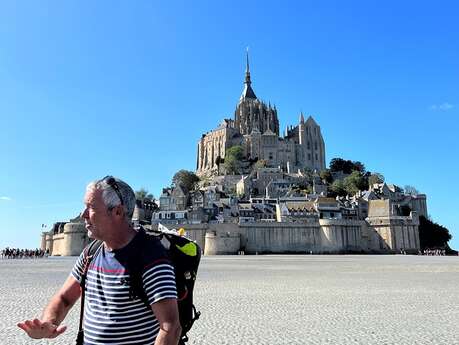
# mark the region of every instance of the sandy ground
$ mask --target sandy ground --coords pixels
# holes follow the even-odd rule
[[[459,257],[375,256],[290,256],[241,256],[203,257],[195,292],[196,305],[203,314],[190,333],[190,345],[251,344],[459,344]],[[0,329],[0,344],[73,344],[77,328],[79,307],[74,308],[65,321],[70,328],[57,339],[46,341],[35,341],[28,338],[16,325],[18,321],[39,316],[44,305],[66,278],[76,258],[52,258],[39,260],[0,260],[0,304],[1,308]]]

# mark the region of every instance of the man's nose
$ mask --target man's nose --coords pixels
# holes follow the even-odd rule
[[[85,208],[82,212],[81,210],[80,217],[83,218],[87,218],[87,208]]]

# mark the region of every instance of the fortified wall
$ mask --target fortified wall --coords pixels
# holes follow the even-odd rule
[[[420,250],[419,233],[418,229],[419,219],[416,212],[411,212],[410,216],[401,216],[397,214],[396,205],[387,200],[370,200],[368,217],[364,220],[328,219],[311,218],[300,222],[264,222],[230,223],[209,223],[178,225],[185,228],[188,237],[197,242],[203,250],[205,255],[236,254],[242,251],[247,254],[281,253],[303,253],[326,254],[353,253],[398,253],[402,251],[409,253],[416,253]],[[89,242],[84,224],[78,218],[66,223],[56,223],[51,231],[42,233],[41,248],[52,255],[71,256],[77,256]],[[150,225],[146,228],[156,230],[157,225]]]
[[[79,256],[83,249],[90,241],[87,235],[87,232],[84,223],[80,222],[76,219],[65,223],[56,223],[51,231],[42,233],[41,248],[43,250],[51,255],[58,256]]]

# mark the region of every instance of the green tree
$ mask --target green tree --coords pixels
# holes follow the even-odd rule
[[[340,196],[344,196],[347,194],[345,186],[343,180],[335,180],[330,187],[330,192],[331,190],[330,196],[336,196],[336,195]]]
[[[329,169],[324,169],[326,170],[322,170],[319,175],[322,180],[329,184],[333,183],[333,177]]]
[[[241,170],[242,164],[242,162],[244,158],[244,151],[242,146],[238,145],[230,147],[225,153],[224,164],[224,166],[227,174],[239,174]]]
[[[172,180],[172,184],[175,186],[181,186],[187,193],[187,191],[191,191],[193,190],[200,179],[199,178],[196,174],[191,171],[186,170],[182,169],[175,173]]]
[[[346,191],[348,195],[354,195],[360,190],[365,190],[368,188],[368,184],[367,180],[363,174],[361,172],[357,171],[353,171],[351,174],[344,179],[343,184]]]
[[[338,172],[340,171],[346,174],[349,174],[353,172],[351,171],[358,171],[364,174],[366,170],[364,164],[358,161],[345,160],[341,158],[333,158],[330,162],[330,171],[333,172]]]
[[[144,201],[142,200],[148,199],[153,200],[154,198],[153,194],[149,193],[147,189],[143,187],[142,187],[137,191],[135,192],[135,196],[137,200],[139,200]]]
[[[259,159],[254,165],[254,169],[258,169],[257,170],[261,168],[267,167],[268,163],[268,161],[263,159]]]
[[[438,224],[431,221],[423,216],[420,216],[419,235],[421,251],[428,248],[445,247],[449,250],[448,242],[452,237],[448,229]]]
[[[382,174],[375,172],[373,174],[372,172],[368,179],[368,182],[370,186],[374,185],[375,184],[379,184],[384,182],[385,180],[384,176]]]
[[[363,174],[365,174],[366,170],[364,164],[359,161],[355,161],[351,163],[353,164],[353,165],[351,169],[354,171],[358,171]]]

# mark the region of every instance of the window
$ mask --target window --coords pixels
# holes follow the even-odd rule
[[[319,149],[318,148],[318,145],[316,140],[315,142],[315,150]]]
[[[311,159],[311,155],[312,154],[308,153],[308,158],[309,162]]]
[[[315,157],[316,162],[318,159],[318,154],[316,152]]]

